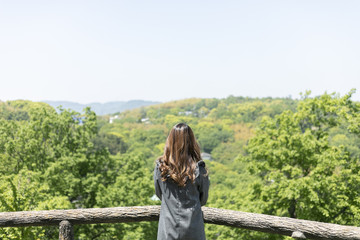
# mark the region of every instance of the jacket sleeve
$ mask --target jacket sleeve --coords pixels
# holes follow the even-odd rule
[[[155,192],[157,196],[161,201],[162,198],[162,192],[158,181],[159,181],[158,177],[159,173],[158,174],[159,169],[158,168],[158,163],[155,167],[154,172],[154,174],[153,179],[154,177]]]
[[[200,189],[200,200],[201,206],[205,205],[208,199],[208,194],[210,182],[209,179],[207,172],[205,168],[205,163],[203,162],[199,164],[200,180],[201,178],[200,184],[201,182]]]

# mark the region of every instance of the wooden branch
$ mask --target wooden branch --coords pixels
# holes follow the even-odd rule
[[[358,227],[348,226],[304,220],[260,214],[235,211],[212,208],[203,208],[204,218],[205,222],[209,223],[253,230],[284,235],[302,239],[316,239],[323,240],[321,239],[344,240],[360,240],[360,228]]]
[[[125,207],[103,208],[76,209],[66,210],[33,211],[11,212],[4,212],[0,213],[0,227],[13,227],[34,226],[57,225],[63,220],[67,220],[73,224],[83,224],[106,223],[138,222],[143,221],[157,221],[159,217],[160,206],[137,206],[135,207]]]
[[[259,214],[212,208],[203,207],[204,221],[207,223],[247,229],[290,236],[301,239],[306,239],[360,240],[360,228],[356,227],[325,223],[281,217]],[[157,221],[159,217],[160,206],[137,206],[135,207],[95,208],[91,209],[83,209],[61,210],[39,211],[9,212],[0,213],[0,227],[13,227],[34,226],[57,225],[62,221],[66,220],[73,224],[115,223],[128,222],[151,221]]]

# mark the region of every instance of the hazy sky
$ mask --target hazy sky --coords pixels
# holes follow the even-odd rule
[[[257,97],[298,97],[300,92],[311,89],[314,96],[327,92],[347,93],[351,88],[358,88],[353,100],[360,100],[360,1],[338,0],[283,0],[244,1],[210,0],[122,1],[76,1],[0,0],[0,100],[27,99],[35,101],[44,100],[65,100],[83,103],[138,99],[164,101],[194,97],[226,97],[230,95]]]

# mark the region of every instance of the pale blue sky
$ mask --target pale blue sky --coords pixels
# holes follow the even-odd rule
[[[196,97],[226,97],[230,95],[257,97],[298,97],[300,92],[311,89],[314,95],[330,92],[346,93],[352,88],[358,88],[353,100],[360,100],[360,1],[332,0],[236,1],[198,1],[194,0],[140,1],[76,1],[0,0],[0,100],[27,99],[35,101],[44,100],[65,100],[83,103],[138,99],[164,101]]]

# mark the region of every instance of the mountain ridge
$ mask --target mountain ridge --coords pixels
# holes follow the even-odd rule
[[[69,101],[60,101],[62,100],[56,101],[44,100],[40,102],[42,102],[46,103],[55,108],[57,108],[60,106],[65,109],[71,109],[78,112],[81,112],[84,108],[89,107],[98,115],[101,115],[112,114],[145,106],[153,105],[161,103],[161,102],[150,101],[140,100],[118,101],[114,101],[102,103],[98,102],[87,103],[83,104],[75,102]]]

